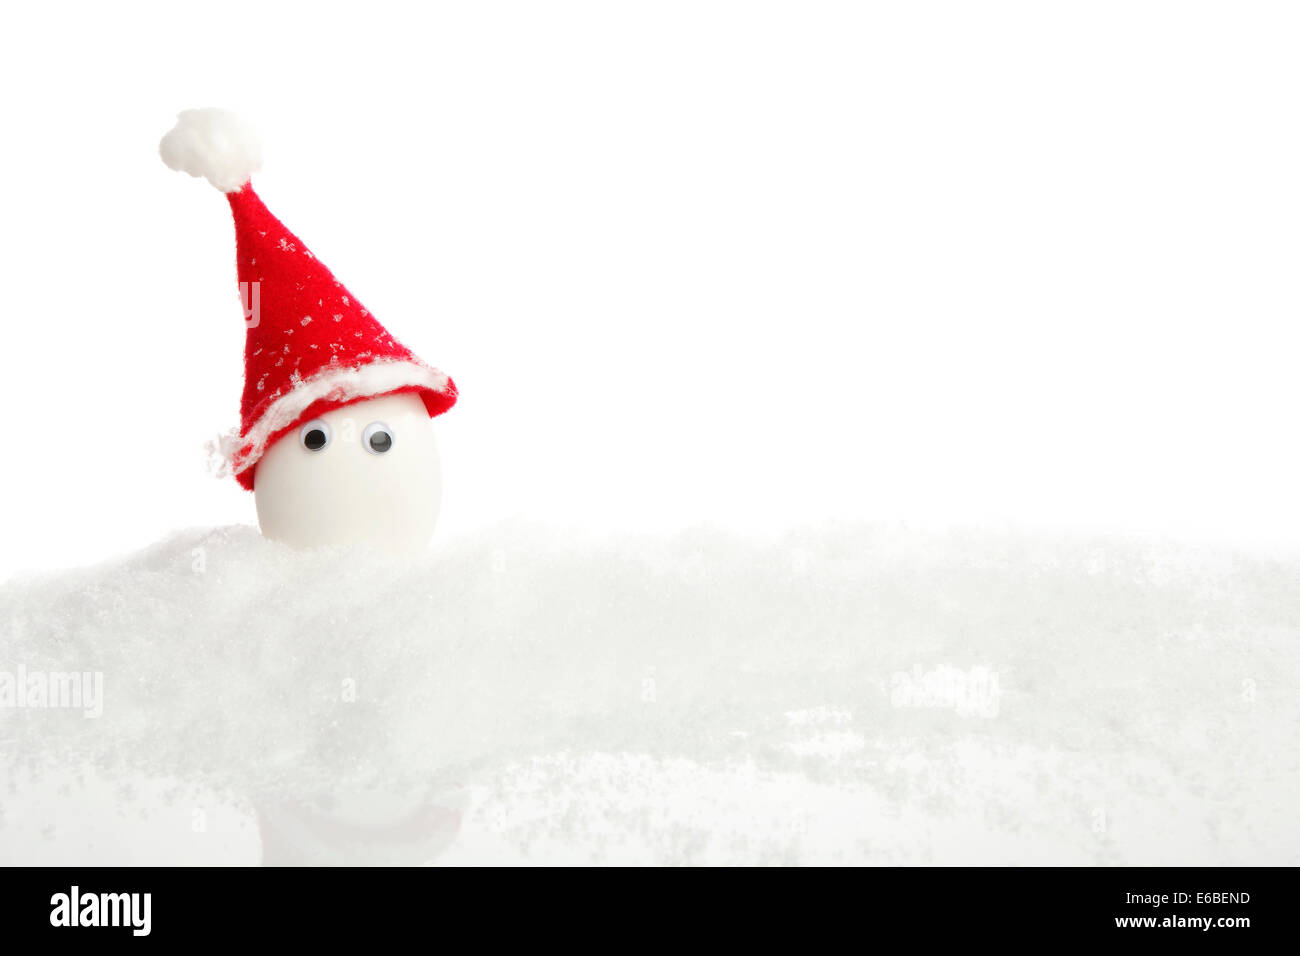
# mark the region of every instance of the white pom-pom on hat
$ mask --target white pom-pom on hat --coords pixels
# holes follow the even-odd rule
[[[179,113],[176,126],[163,137],[159,145],[159,152],[165,164],[172,169],[205,178],[223,193],[237,192],[261,166],[262,159],[261,144],[254,130],[233,112],[217,108],[188,109]]]

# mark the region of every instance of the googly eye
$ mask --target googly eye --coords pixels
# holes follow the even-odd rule
[[[332,434],[330,427],[324,420],[316,419],[305,424],[301,427],[299,435],[301,444],[306,450],[314,452],[324,449],[331,440]]]
[[[382,422],[372,422],[363,430],[362,443],[366,450],[374,454],[384,454],[392,449],[394,441],[393,434],[387,425]]]

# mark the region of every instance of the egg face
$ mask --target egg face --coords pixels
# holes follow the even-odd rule
[[[394,552],[405,552],[425,548],[431,537],[439,514],[441,499],[441,469],[431,421],[421,399],[413,394],[398,394],[362,401],[331,411],[278,438],[255,467],[254,492],[259,524],[264,536],[296,547],[366,545]]]

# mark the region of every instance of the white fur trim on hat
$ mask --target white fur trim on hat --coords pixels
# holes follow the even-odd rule
[[[257,463],[264,454],[272,436],[295,423],[311,405],[319,401],[343,402],[382,395],[404,388],[417,387],[446,393],[449,382],[448,376],[440,371],[411,360],[375,361],[359,367],[328,367],[309,378],[299,381],[294,387],[271,403],[232,450],[227,444],[231,474],[238,475]]]

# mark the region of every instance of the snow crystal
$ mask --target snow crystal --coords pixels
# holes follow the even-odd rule
[[[145,551],[102,566],[11,580],[0,589],[0,671],[102,673],[103,716],[88,720],[79,709],[0,708],[0,732],[11,820],[34,814],[30,777],[70,772],[142,791],[172,819],[179,785],[202,789],[210,803],[246,808],[360,787],[400,793],[459,784],[467,789],[468,815],[440,862],[1300,864],[1295,733],[1300,717],[1300,565],[1261,557],[1148,543],[964,532],[939,535],[875,526],[835,526],[758,541],[702,530],[673,537],[591,541],[527,525],[508,525],[401,562],[340,550],[293,552],[244,527],[181,533]],[[37,852],[18,838],[0,827],[0,853]]]

